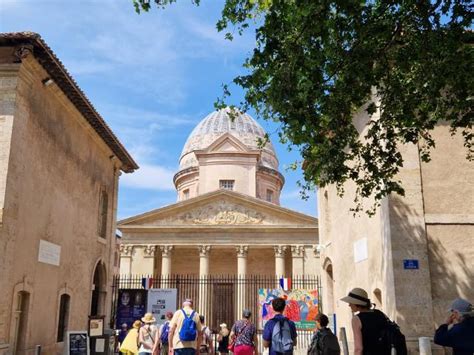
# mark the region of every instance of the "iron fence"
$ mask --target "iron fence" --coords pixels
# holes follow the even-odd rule
[[[158,275],[118,275],[114,277],[112,288],[113,294],[111,326],[114,327],[119,289],[142,289],[142,279],[152,279],[152,288],[172,288],[177,289],[177,307],[186,298],[193,298],[194,307],[198,313],[204,315],[208,326],[215,334],[219,329],[219,324],[226,323],[230,328],[236,320],[241,318],[242,309],[250,309],[252,313],[254,322],[258,323],[259,289],[273,289],[278,288],[280,278],[272,275],[247,275],[243,276],[231,275],[209,275],[205,276],[193,275],[172,275],[168,276]],[[317,290],[319,310],[322,310],[321,297],[321,285],[319,277],[311,275],[294,275],[291,279],[293,289],[300,289]],[[301,339],[304,344],[308,342],[311,332],[299,331],[305,340]]]

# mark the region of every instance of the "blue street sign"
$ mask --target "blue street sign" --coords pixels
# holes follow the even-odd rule
[[[415,270],[419,269],[419,260],[415,259],[404,259],[403,262],[403,266],[405,270]]]

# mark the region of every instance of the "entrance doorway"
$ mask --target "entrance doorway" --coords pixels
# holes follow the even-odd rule
[[[216,283],[213,285],[212,302],[213,309],[212,312],[212,324],[218,327],[221,323],[226,323],[230,330],[230,328],[235,320],[234,307],[234,298],[236,294],[235,287],[233,283]]]
[[[99,316],[105,314],[105,309],[106,283],[106,273],[104,264],[100,261],[96,266],[94,273],[93,280],[91,300],[90,316]]]
[[[15,314],[15,330],[14,342],[12,348],[12,353],[16,355],[17,354],[22,354],[25,352],[27,343],[28,312],[30,299],[30,294],[25,291],[21,291],[17,293],[17,300]]]

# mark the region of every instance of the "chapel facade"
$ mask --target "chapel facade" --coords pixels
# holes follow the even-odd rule
[[[318,227],[316,218],[284,208],[280,206],[280,194],[284,184],[284,178],[278,170],[278,159],[271,142],[259,148],[259,141],[264,139],[266,131],[249,115],[226,108],[211,113],[198,124],[187,139],[180,158],[179,170],[174,177],[178,198],[178,203],[119,221],[118,227],[122,233],[120,268],[121,274],[163,275],[179,274],[210,275],[271,275],[285,276],[311,274],[319,274],[319,256],[316,247],[318,240]]]

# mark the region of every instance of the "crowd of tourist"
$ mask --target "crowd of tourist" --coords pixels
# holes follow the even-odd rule
[[[205,323],[205,318],[193,310],[193,303],[191,299],[185,299],[181,308],[174,313],[170,312],[166,314],[167,321],[158,328],[155,324],[156,320],[150,312],[135,322],[129,331],[125,323],[119,333],[118,338],[120,352],[126,355],[138,354],[143,355],[211,355],[215,354],[258,355],[258,348],[257,328],[251,320],[252,312],[246,308],[242,313],[242,318],[236,321],[229,331],[227,324],[221,323],[217,338],[218,347],[214,347],[212,332]],[[340,301],[348,303],[353,314],[352,327],[354,346],[353,355],[404,355],[408,353],[405,338],[397,324],[393,322],[382,312],[374,307],[369,298],[366,291],[360,288],[355,288]],[[474,312],[472,304],[462,299],[457,299],[451,304],[449,318],[436,331],[433,343],[448,347],[452,347],[454,355],[474,355]],[[297,335],[295,323],[284,316],[286,301],[282,298],[276,298],[271,302],[275,316],[265,323],[262,336],[263,347],[269,350],[269,355],[292,355],[297,343]],[[337,336],[329,329],[329,318],[320,312],[316,317],[316,328],[307,352],[308,355],[338,355],[342,353]]]

